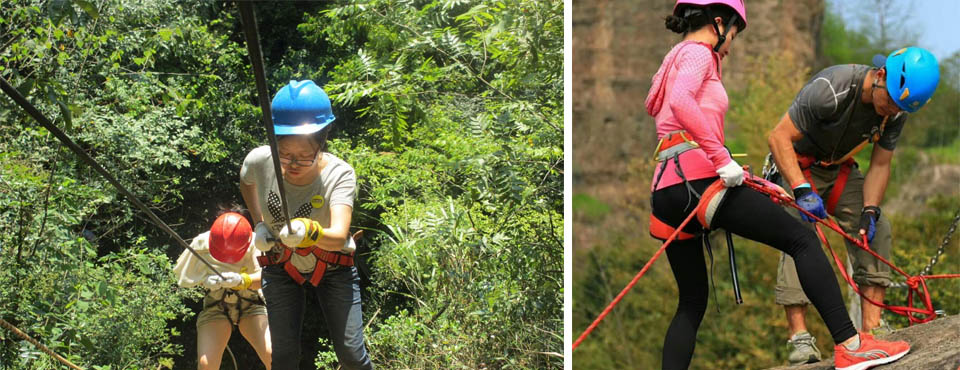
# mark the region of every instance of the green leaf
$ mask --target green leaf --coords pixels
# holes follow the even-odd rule
[[[161,38],[164,41],[169,41],[173,32],[173,30],[165,28],[164,29],[160,29],[156,32]]]
[[[36,80],[31,78],[30,78],[28,79],[27,79],[22,83],[18,86],[16,88],[18,92],[22,95],[27,96],[31,93],[30,92],[36,84]]]
[[[99,18],[99,13],[97,10],[95,5],[89,1],[85,0],[72,0],[74,4],[78,6],[91,17],[95,19]]]

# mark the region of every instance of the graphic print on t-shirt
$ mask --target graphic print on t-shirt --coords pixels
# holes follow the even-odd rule
[[[268,210],[273,217],[276,223],[286,223],[286,218],[282,212],[281,200],[277,193],[270,189],[267,199]],[[304,203],[294,212],[293,218],[309,217],[312,210],[312,207],[310,203]]]

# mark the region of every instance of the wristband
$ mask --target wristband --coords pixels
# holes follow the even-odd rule
[[[249,274],[245,273],[246,272],[241,272],[240,275],[242,279],[242,281],[241,285],[234,287],[230,288],[238,291],[240,290],[244,290],[249,289],[252,283],[252,279]]]
[[[864,213],[869,212],[874,213],[874,218],[878,219],[881,213],[881,209],[877,206],[866,206],[862,209],[861,213]]]
[[[811,186],[809,183],[805,182],[793,188],[793,193],[795,198],[798,199],[804,195],[813,191]]]

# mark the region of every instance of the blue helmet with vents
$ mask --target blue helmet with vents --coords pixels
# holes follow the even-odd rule
[[[874,65],[878,67],[885,67],[887,88],[890,96],[899,107],[905,111],[913,113],[928,102],[936,89],[939,81],[940,72],[938,63],[934,55],[925,49],[917,47],[908,47],[895,51],[886,57],[878,55],[873,58]]]
[[[330,99],[324,91],[311,80],[296,81],[292,80],[274,96],[271,105],[271,114],[274,126],[274,134],[279,135],[297,135],[310,134],[321,130],[334,121],[335,117],[332,112]]]

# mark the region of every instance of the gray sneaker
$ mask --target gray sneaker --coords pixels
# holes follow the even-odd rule
[[[790,365],[798,365],[817,362],[821,360],[821,354],[815,344],[816,339],[806,331],[803,331],[796,334],[787,341],[788,346],[791,350],[788,359]]]
[[[876,337],[882,337],[890,334],[894,332],[893,328],[888,325],[885,321],[881,319],[879,323],[878,327],[874,328],[870,330],[870,334]]]

